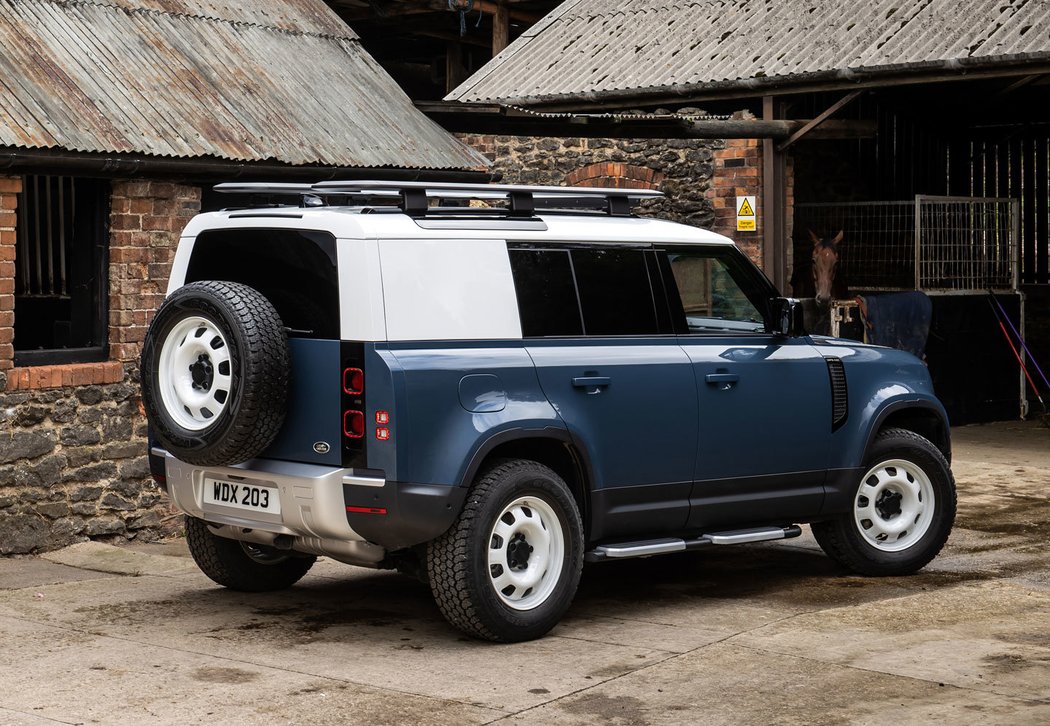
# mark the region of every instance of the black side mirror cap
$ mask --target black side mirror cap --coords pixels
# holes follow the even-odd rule
[[[778,335],[788,337],[796,337],[805,335],[802,301],[792,298],[778,297],[770,299],[770,319],[769,332]]]

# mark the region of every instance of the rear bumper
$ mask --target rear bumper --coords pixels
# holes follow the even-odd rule
[[[227,525],[225,532],[234,532],[238,528],[291,536],[299,544],[294,549],[325,549],[324,542],[358,542],[388,550],[395,550],[427,542],[442,534],[459,515],[467,490],[454,486],[426,485],[388,481],[380,477],[359,475],[354,470],[278,460],[257,459],[229,467],[199,466],[180,461],[165,451],[153,448],[150,457],[163,459],[167,491],[174,505],[186,514],[217,524]],[[281,505],[279,515],[205,502],[205,478],[269,487],[277,491]]]

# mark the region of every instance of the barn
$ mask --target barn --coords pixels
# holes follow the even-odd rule
[[[487,178],[487,160],[430,121],[362,47],[358,36],[321,0],[265,0],[241,4],[218,0],[22,0],[0,4],[0,85],[0,431],[0,555],[56,548],[89,537],[152,538],[176,526],[149,475],[138,389],[138,357],[147,326],[163,297],[180,230],[197,211],[224,204],[210,191],[214,182],[234,180],[318,180],[326,178]]]
[[[727,139],[714,156],[713,180],[703,194],[712,228],[731,232],[784,293],[804,295],[816,239],[836,238],[836,305],[814,311],[813,324],[848,335],[901,342],[901,327],[928,325],[924,352],[938,391],[956,424],[1025,416],[1038,389],[1050,389],[1037,364],[1050,358],[1050,241],[1050,127],[1045,114],[1050,64],[1050,4],[1020,0],[987,3],[928,0],[911,3],[877,0],[861,5],[843,0],[780,3],[745,1],[665,3],[659,0],[580,0],[561,4],[447,96],[431,113],[455,130],[487,123],[494,134],[577,135],[687,139]],[[751,229],[737,224],[742,201],[753,199],[758,222]],[[872,303],[863,325],[858,300]]]

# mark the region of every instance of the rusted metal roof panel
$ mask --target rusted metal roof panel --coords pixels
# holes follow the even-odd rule
[[[377,63],[363,50],[357,36],[320,0],[253,0],[250,4],[225,0],[62,0],[7,0],[0,3],[0,146],[146,154],[164,157],[213,157],[241,161],[275,161],[298,165],[455,169],[485,167],[488,161],[425,117]]]
[[[450,94],[447,100],[528,105],[547,102],[599,101],[609,97],[734,88],[753,89],[815,80],[832,76],[843,78],[892,72],[909,72],[1050,61],[1050,0],[1003,0],[996,2],[945,0],[868,0],[862,4],[851,0],[572,0],[566,1]]]

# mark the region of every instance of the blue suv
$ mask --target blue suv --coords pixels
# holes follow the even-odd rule
[[[803,333],[800,306],[779,293],[728,239],[704,230],[632,215],[632,207],[660,193],[637,190],[365,181],[308,185],[232,184],[217,190],[255,197],[260,203],[197,216],[181,235],[166,299],[152,322],[140,362],[143,398],[151,428],[152,471],[185,519],[190,551],[205,574],[224,587],[258,592],[292,586],[321,555],[357,566],[401,569],[427,581],[443,614],[453,625],[479,638],[513,642],[541,636],[558,622],[573,598],[584,563],[799,536],[806,522],[827,554],[850,569],[872,575],[905,574],[922,568],[939,552],[952,527],[956,503],[947,419],[923,363],[905,352]]]

